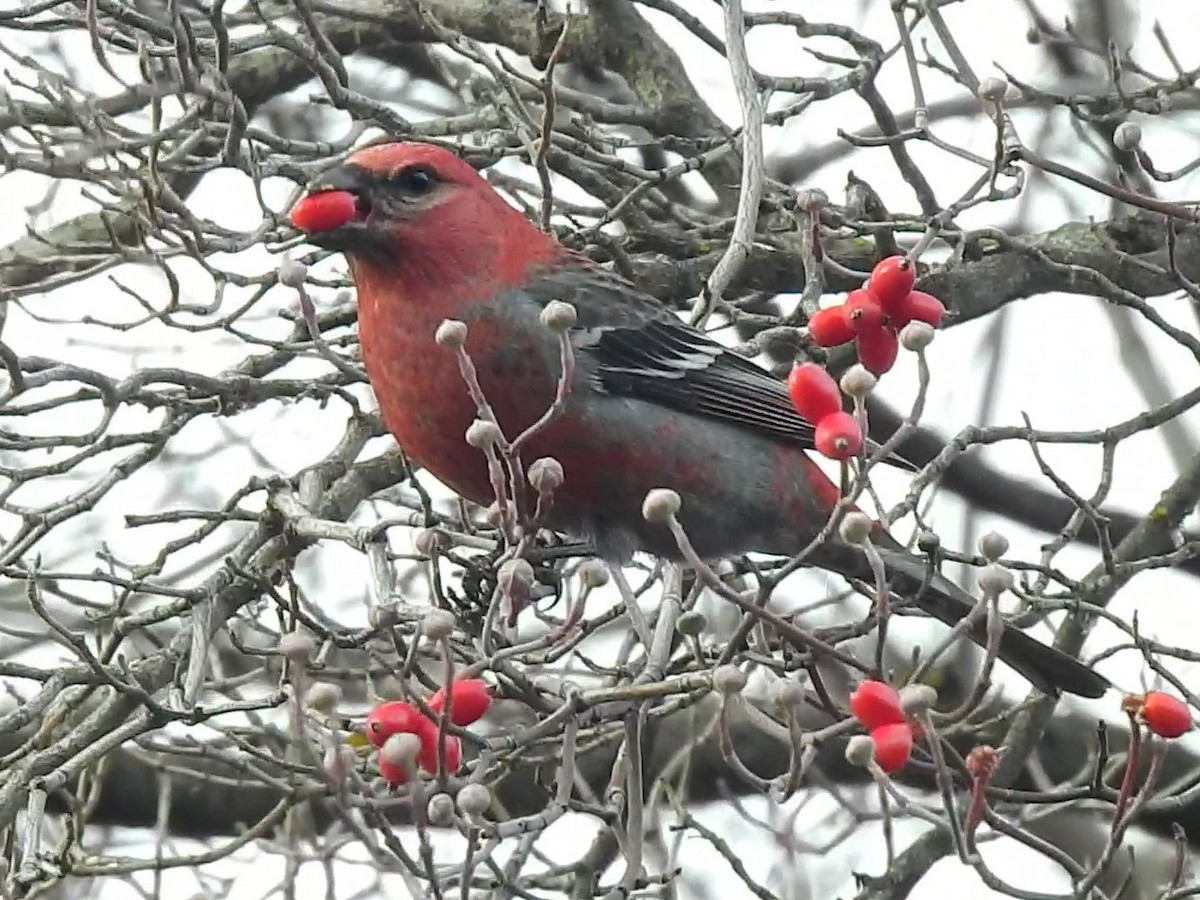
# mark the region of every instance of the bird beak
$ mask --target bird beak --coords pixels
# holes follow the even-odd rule
[[[363,194],[373,185],[373,177],[365,170],[359,166],[353,165],[340,165],[324,172],[310,183],[306,189],[306,193],[311,194],[329,191],[346,191],[358,196]]]
[[[310,243],[332,250],[346,251],[363,247],[372,240],[372,234],[365,221],[371,210],[370,196],[374,183],[373,175],[361,168],[353,165],[341,165],[324,172],[307,186],[305,194],[290,211],[290,219],[293,226],[306,234]]]

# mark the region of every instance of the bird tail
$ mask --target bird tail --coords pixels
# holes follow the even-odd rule
[[[1005,624],[997,656],[1042,692],[1056,697],[1062,691],[1089,698],[1101,697],[1110,687],[1108,680],[1075,658],[1037,640],[1010,624]],[[885,531],[877,529],[871,538],[879,550],[889,577],[889,587],[893,594],[912,601],[921,609],[948,625],[954,626],[973,609],[977,600],[939,573],[929,573],[927,562],[909,553]],[[813,564],[868,582],[874,581],[870,566],[862,549],[831,540],[819,547]],[[986,617],[981,616],[966,633],[974,642],[987,647]]]

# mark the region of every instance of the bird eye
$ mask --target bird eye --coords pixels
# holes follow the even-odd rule
[[[427,193],[433,185],[433,177],[427,169],[421,168],[410,168],[402,171],[398,174],[396,179],[406,192],[418,196]]]

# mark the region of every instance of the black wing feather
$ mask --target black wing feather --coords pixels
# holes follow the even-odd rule
[[[574,258],[576,263],[547,271],[524,289],[543,303],[553,298],[569,299],[576,304],[579,324],[572,338],[578,353],[589,355],[594,386],[605,393],[647,401],[682,412],[704,416],[784,442],[814,450],[815,427],[796,414],[783,383],[748,358],[729,349],[683,321],[656,300],[615,274]],[[886,461],[911,468],[911,464],[894,454]],[[872,441],[868,447],[873,451],[879,446]]]
[[[683,322],[664,318],[652,320],[636,328],[603,328],[585,347],[599,363],[595,372],[597,387],[611,394],[638,397],[685,412],[701,414],[809,448],[813,446],[814,428],[796,413],[782,384],[747,358],[733,352]]]

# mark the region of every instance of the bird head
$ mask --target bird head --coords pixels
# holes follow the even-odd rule
[[[502,277],[514,260],[533,260],[558,243],[532,226],[517,209],[508,204],[464,159],[443,148],[413,141],[373,145],[353,153],[346,161],[315,178],[289,215],[293,226],[306,233],[311,243],[346,254],[357,277],[371,269],[414,289],[422,284],[444,289],[465,279],[476,283]]]

